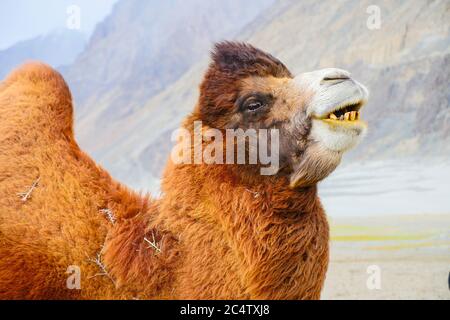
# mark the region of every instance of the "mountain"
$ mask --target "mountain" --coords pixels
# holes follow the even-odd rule
[[[237,0],[224,1],[220,0],[171,0],[165,1],[153,0],[147,1],[129,0],[118,2],[109,16],[97,26],[86,49],[69,69],[63,71],[72,89],[78,106],[77,110],[79,135],[85,147],[96,155],[100,155],[111,147],[121,135],[122,126],[128,127],[132,124],[135,114],[139,112],[147,100],[163,90],[180,77],[202,57],[206,56],[212,44],[216,41],[233,36],[245,25],[254,19],[257,13],[275,0],[253,0],[244,2]]]
[[[328,67],[339,67],[351,71],[355,78],[367,85],[371,92],[371,98],[363,113],[371,126],[365,142],[346,157],[360,160],[380,158],[450,155],[450,98],[448,89],[450,82],[450,2],[442,0],[389,1],[357,0],[335,1],[247,1],[191,1],[171,0],[168,4],[157,1],[120,1],[110,16],[98,26],[86,49],[69,69],[65,75],[74,93],[78,117],[76,131],[82,146],[121,180],[137,188],[157,186],[159,177],[171,147],[170,137],[172,132],[192,109],[197,98],[199,82],[208,62],[207,54],[213,42],[224,38],[247,41],[277,56],[295,73]],[[381,21],[379,29],[368,28],[367,22],[371,17],[373,6],[379,9]]]
[[[84,48],[87,41],[87,37],[82,32],[65,29],[60,29],[45,35],[20,42],[4,50],[0,51],[0,79],[2,79],[13,69],[27,60],[40,60],[56,68],[60,67],[64,65],[73,63],[76,57]]]
[[[448,89],[450,82],[450,2],[439,0],[430,1],[420,0],[404,2],[396,1],[350,1],[320,2],[307,0],[305,1],[287,1],[280,5],[275,5],[279,10],[267,10],[273,13],[264,25],[258,24],[247,31],[247,39],[254,44],[272,52],[296,72],[301,72],[313,69],[335,66],[351,71],[355,77],[368,86],[371,92],[370,101],[363,113],[370,125],[369,135],[363,144],[353,151],[350,157],[361,159],[386,158],[404,156],[450,154],[450,98]],[[370,15],[367,8],[374,5],[379,8],[381,20],[380,29],[371,29],[366,26]]]

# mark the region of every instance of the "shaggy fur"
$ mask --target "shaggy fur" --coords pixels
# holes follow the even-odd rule
[[[315,184],[302,188],[289,188],[289,174],[263,176],[255,173],[255,168],[239,165],[176,165],[169,162],[164,173],[161,199],[153,199],[132,192],[112,178],[79,149],[73,135],[73,111],[70,92],[61,76],[45,64],[31,63],[23,66],[7,78],[0,87],[0,298],[55,299],[282,299],[319,299],[328,263],[328,224],[318,197]],[[234,105],[241,80],[250,77],[290,78],[291,74],[277,59],[247,45],[224,43],[216,48],[211,65],[201,86],[199,104],[185,122],[186,128],[194,120],[202,120],[207,127],[226,128],[232,126]],[[81,290],[66,288],[67,268],[72,265],[81,267]],[[26,199],[17,195],[29,191],[34,182],[34,186]]]

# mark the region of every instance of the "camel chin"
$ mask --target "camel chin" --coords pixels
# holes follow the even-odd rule
[[[362,141],[367,131],[367,124],[363,121],[359,120],[353,121],[320,120],[314,119],[312,126],[311,135],[315,141],[331,152],[340,154],[353,148]]]

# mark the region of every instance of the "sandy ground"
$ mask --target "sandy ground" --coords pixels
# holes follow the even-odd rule
[[[330,263],[322,299],[443,299],[450,300],[449,278],[450,268],[450,214],[434,215],[410,215],[367,217],[330,218],[332,234],[330,259]]]

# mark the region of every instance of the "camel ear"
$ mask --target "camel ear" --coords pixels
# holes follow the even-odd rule
[[[258,56],[258,52],[261,54],[260,50],[257,49],[248,44],[237,42],[224,41],[216,44],[212,53],[212,59],[215,65],[222,71],[235,72],[240,70],[245,69],[253,64],[257,62]]]
[[[212,53],[213,65],[222,72],[231,73],[240,73],[246,75],[251,75],[251,74],[263,76],[270,75],[277,77],[292,77],[292,75],[283,63],[271,55],[246,43],[225,41],[216,44]]]

